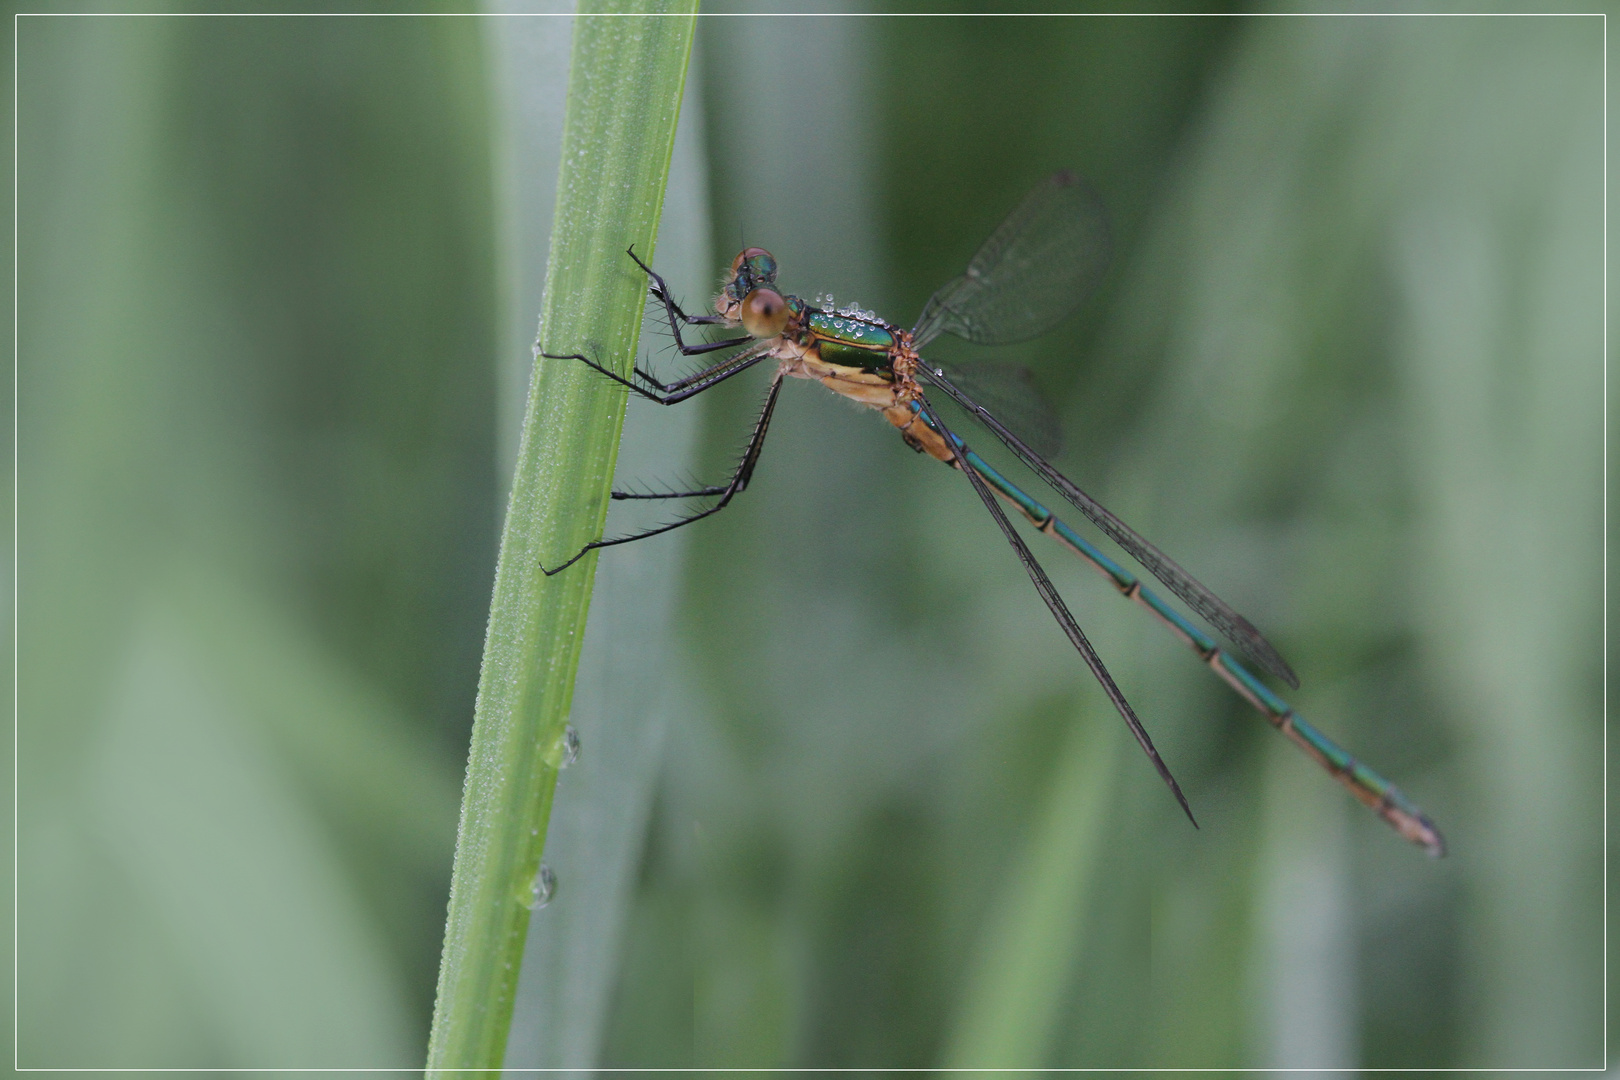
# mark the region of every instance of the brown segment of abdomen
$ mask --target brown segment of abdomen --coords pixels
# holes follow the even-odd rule
[[[917,412],[913,411],[909,404],[896,404],[882,410],[884,417],[900,430],[903,439],[915,450],[926,453],[940,461],[954,465],[954,457],[944,438],[925,423]]]

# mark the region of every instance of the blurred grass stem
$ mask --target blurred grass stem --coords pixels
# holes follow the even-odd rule
[[[945,1054],[947,1068],[1043,1068],[1057,1042],[1065,993],[1084,946],[1085,913],[1097,879],[1096,867],[1109,826],[1109,802],[1117,769],[1117,731],[1076,723],[1047,793],[1043,810],[1003,889],[993,918],[988,921]]]
[[[539,868],[595,573],[596,553],[549,579],[539,567],[558,564],[601,533],[606,514],[626,399],[625,391],[577,363],[539,361],[532,380],[497,570],[475,714],[427,1070],[498,1068],[502,1064],[530,913],[533,883]],[[692,39],[696,4],[649,2],[584,8],[575,16],[567,112],[539,340],[541,351],[590,354],[626,373],[636,354],[645,281],[624,253],[631,244],[648,261],[652,257]]]

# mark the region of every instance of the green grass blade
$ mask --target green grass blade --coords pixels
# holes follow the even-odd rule
[[[1076,724],[1046,797],[1042,815],[1000,895],[971,970],[944,1059],[949,1068],[1041,1068],[1048,1065],[1071,978],[1084,943],[1085,914],[1108,825],[1112,781],[1117,769],[1117,733],[1091,724]]]
[[[626,401],[624,391],[577,363],[540,361],[532,383],[497,571],[475,717],[428,1064],[429,1071],[501,1066],[530,913],[526,904],[541,857],[596,563],[594,552],[565,572],[547,579],[539,566],[558,564],[601,533]],[[539,342],[543,352],[584,352],[626,371],[638,347],[644,280],[624,253],[632,243],[646,260],[652,256],[692,38],[696,4],[653,2],[576,15],[558,194]]]

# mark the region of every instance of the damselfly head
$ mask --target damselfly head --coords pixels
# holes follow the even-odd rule
[[[774,257],[764,248],[751,247],[743,250],[735,257],[715,303],[716,312],[728,320],[740,320],[744,318],[744,301],[757,290],[764,289],[781,300],[774,290],[778,268]],[[754,336],[772,337],[780,330],[767,334]]]

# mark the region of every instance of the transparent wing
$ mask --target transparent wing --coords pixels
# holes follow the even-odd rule
[[[1061,425],[1057,415],[1036,386],[1028,369],[1013,363],[986,360],[973,362],[960,367],[948,366],[944,369],[954,387],[999,419],[1035,452],[1045,458],[1055,457],[1062,449]]]
[[[972,258],[966,271],[937,290],[927,303],[913,331],[914,344],[920,348],[944,331],[978,344],[1007,344],[1039,336],[1075,310],[1096,287],[1108,262],[1110,245],[1106,216],[1099,197],[1090,186],[1065,170],[1046,179],[1006,218]]]
[[[1298,677],[1269,641],[1248,621],[1157,548],[1060,473],[989,411],[963,392],[941,368],[920,364],[919,375],[942,391],[986,427],[1022,461],[1174,593],[1220,631],[1248,657],[1293,688],[1299,687]]]

